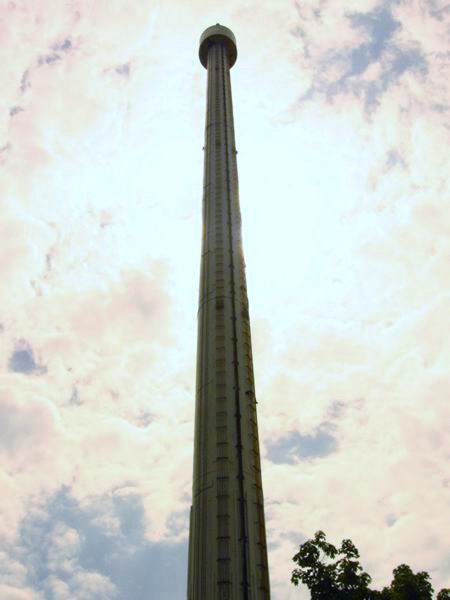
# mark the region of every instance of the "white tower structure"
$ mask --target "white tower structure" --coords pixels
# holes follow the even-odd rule
[[[190,520],[188,600],[270,600],[270,591],[263,497],[247,290],[241,236],[241,222],[230,75],[230,70],[237,58],[236,39],[227,27],[216,25],[207,29],[201,37],[199,56],[208,73],[203,202],[203,231],[199,301],[193,495]]]

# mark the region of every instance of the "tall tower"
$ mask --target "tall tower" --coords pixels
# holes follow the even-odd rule
[[[235,37],[229,29],[218,24],[205,30],[200,40],[199,59],[208,72],[203,205],[203,231],[198,321],[198,334],[193,497],[190,520],[188,600],[270,600],[270,594],[265,525],[248,303],[241,235],[241,222],[230,76],[230,69],[238,58]]]

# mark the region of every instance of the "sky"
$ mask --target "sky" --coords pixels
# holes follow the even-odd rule
[[[252,327],[271,583],[274,600],[308,599],[308,595],[289,583],[297,547],[321,528],[332,542],[352,538],[377,588],[390,583],[392,570],[401,563],[430,573],[435,590],[450,585],[449,477],[450,368],[450,193],[448,148],[450,125],[450,4],[440,0],[209,0],[32,0],[0,2],[0,103],[0,275],[0,599],[5,600],[180,600],[185,598],[188,525],[192,475],[196,329],[200,251],[206,73],[198,59],[198,39],[205,28],[220,21],[237,35],[238,57],[232,76],[244,244]]]

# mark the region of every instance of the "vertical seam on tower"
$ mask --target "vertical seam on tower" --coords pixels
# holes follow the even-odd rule
[[[208,402],[205,396],[210,377],[208,371],[206,371],[206,383],[202,380],[202,388],[196,391],[203,409],[200,410],[199,427],[199,455],[201,455],[201,449],[207,446],[208,430],[204,425],[207,420]],[[197,562],[200,591],[206,597],[206,578],[205,574],[206,566],[206,549],[204,544],[200,545],[200,541],[202,538],[202,530],[207,527],[207,520],[200,518],[197,526],[200,533],[198,537],[200,548],[197,549],[197,556],[202,557]],[[200,315],[200,319],[204,321],[203,325],[204,329],[204,344],[201,345],[202,363],[208,365],[204,357],[208,355],[209,337],[208,332],[209,326],[208,312],[209,308],[207,305]],[[203,258],[202,271],[203,276],[201,284],[202,296],[207,298],[208,292],[208,283],[210,272],[209,255]],[[204,189],[204,208],[203,221],[204,227],[208,228],[209,214],[211,207],[210,199]],[[207,86],[207,93],[208,99],[207,110],[207,114],[212,112],[211,106],[214,100],[212,89],[212,82],[208,77]],[[198,477],[202,482],[206,482],[207,478],[207,471],[205,461],[199,458],[200,466]],[[208,180],[211,174],[211,159],[207,152],[204,157],[205,179]],[[199,493],[198,503],[201,513],[205,500],[204,495]],[[210,240],[208,235],[205,235],[206,243],[206,249],[209,250],[210,246]],[[205,145],[208,144],[207,136],[205,136]],[[204,487],[199,490],[203,491]]]
[[[228,222],[230,249],[230,273],[232,312],[235,387],[236,428],[237,432],[239,483],[240,526],[243,539],[243,582],[244,598],[248,600],[249,586],[247,570],[247,528],[245,514],[244,479],[242,452],[243,448],[242,443],[239,378],[236,315],[236,306],[234,272],[234,261],[233,257],[234,249],[232,226],[231,195],[230,184],[230,170],[228,150],[229,150],[228,137],[228,127],[226,93],[227,91],[225,79],[225,56],[224,47],[220,45],[221,51],[223,95],[225,147],[226,171],[226,179]]]

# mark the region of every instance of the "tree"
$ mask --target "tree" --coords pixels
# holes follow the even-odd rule
[[[402,564],[393,570],[393,579],[390,588],[390,598],[393,600],[432,600],[433,592],[429,574],[425,572],[414,573],[408,565]]]
[[[318,530],[312,540],[308,540],[299,547],[299,552],[292,558],[298,567],[293,570],[291,577],[291,581],[296,587],[301,583],[307,586],[311,594],[311,600],[432,600],[433,590],[428,572],[422,572],[414,573],[408,565],[404,564],[399,565],[393,572],[393,578],[390,586],[380,591],[370,589],[371,578],[369,574],[364,571],[359,561],[360,554],[350,539],[344,540],[339,548],[327,542],[324,532]],[[437,596],[437,600],[450,600],[450,590],[446,588],[441,590]]]
[[[324,532],[318,531],[313,539],[306,542],[300,546],[299,551],[292,559],[299,567],[292,572],[291,581],[296,586],[301,582],[310,589],[312,600],[365,600],[371,597],[368,585],[371,581],[370,577],[362,568],[358,560],[359,552],[350,540],[344,540],[339,549],[327,542]]]

